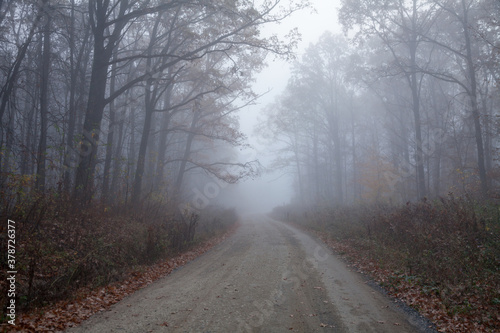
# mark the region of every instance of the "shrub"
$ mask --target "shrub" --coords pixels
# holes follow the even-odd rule
[[[433,201],[425,200],[400,206],[379,205],[340,207],[298,207],[288,206],[276,208],[273,212],[274,217],[287,220],[301,226],[318,231],[329,239],[333,239],[350,248],[357,258],[369,258],[371,262],[393,274],[389,279],[390,286],[394,287],[401,281],[411,281],[420,285],[423,293],[432,293],[438,296],[451,316],[458,313],[476,313],[477,320],[495,328],[500,328],[491,324],[500,308],[500,205],[491,203],[478,202],[467,196],[458,198],[451,196]]]
[[[228,210],[209,208],[202,216],[192,215],[183,219],[173,210],[174,206],[160,200],[150,200],[133,207],[117,206],[111,207],[95,202],[89,208],[81,209],[73,204],[69,197],[53,192],[48,192],[42,195],[32,191],[29,195],[21,194],[15,195],[15,191],[4,191],[0,193],[1,215],[2,220],[10,219],[16,221],[16,235],[17,303],[21,310],[33,306],[40,306],[50,302],[71,297],[73,291],[81,287],[94,287],[103,285],[123,278],[139,265],[148,264],[182,250],[196,242],[195,236],[196,226],[200,225],[199,239],[206,238],[222,231],[235,221],[235,214]],[[0,272],[0,286],[6,291],[6,270]],[[0,261],[1,267],[6,267],[6,251],[3,251]],[[3,293],[0,297],[1,304],[6,304],[7,293]],[[6,237],[0,238],[2,248],[6,249]],[[1,234],[5,235],[5,224],[1,224]]]

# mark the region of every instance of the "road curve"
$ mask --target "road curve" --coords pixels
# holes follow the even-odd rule
[[[72,328],[66,332],[282,332],[421,332],[430,331],[419,317],[398,307],[396,303],[372,288],[361,275],[350,270],[320,242],[292,227],[264,216],[251,216],[242,221],[241,226],[235,234],[208,253],[116,304],[107,311],[95,315],[78,327]]]

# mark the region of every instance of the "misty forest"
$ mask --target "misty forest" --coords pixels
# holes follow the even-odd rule
[[[343,31],[323,33],[299,55],[300,25],[283,35],[273,34],[271,28],[301,12],[312,12],[313,8],[306,0],[87,0],[0,0],[0,142],[1,290],[9,290],[7,271],[16,271],[15,326],[8,323],[9,294],[2,291],[2,328],[32,331],[56,330],[83,320],[220,243],[238,229],[243,216],[223,199],[244,188],[235,185],[272,173],[290,180],[289,202],[273,209],[269,216],[315,235],[365,274],[433,322],[441,332],[491,332],[500,329],[500,49],[500,2],[496,0],[340,0],[336,18]],[[285,88],[268,105],[258,105],[261,96],[253,89],[257,77],[272,59],[289,63],[290,75]],[[258,106],[260,120],[253,133],[264,144],[273,161],[246,160],[242,152],[249,148],[248,134],[240,128],[241,115]],[[94,293],[126,281],[128,286],[106,298]],[[11,223],[15,223],[15,251],[9,253],[11,234]],[[73,301],[74,310],[56,310]]]

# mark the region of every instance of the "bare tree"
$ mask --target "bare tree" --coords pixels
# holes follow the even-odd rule
[[[198,6],[182,0],[167,2],[154,7],[138,6],[138,2],[131,2],[123,0],[112,4],[108,1],[93,0],[89,2],[90,19],[94,40],[94,54],[88,103],[84,126],[83,125],[84,137],[82,141],[82,156],[77,170],[75,188],[75,196],[84,202],[88,202],[91,197],[93,180],[97,161],[97,152],[100,128],[105,105],[127,90],[141,82],[149,80],[154,73],[146,71],[116,90],[113,94],[106,98],[105,94],[107,83],[107,72],[113,50],[118,46],[127,25],[134,20],[149,15],[183,6],[199,12],[201,16],[191,22],[193,28],[191,36],[195,38],[190,48],[176,50],[172,53],[164,52],[149,56],[140,49],[115,61],[120,63],[143,59],[162,57],[169,58],[153,71],[158,72],[184,61],[198,59],[211,52],[223,52],[229,50],[235,45],[244,45],[271,50],[279,54],[288,55],[292,46],[272,39],[268,40],[259,40],[255,38],[258,26],[270,22],[280,21],[294,11],[302,8],[304,4],[293,5],[283,12],[275,15],[273,11],[278,8],[280,1],[267,3],[259,13],[251,4],[241,4],[241,8],[235,4],[231,7],[202,3]],[[224,29],[213,29],[215,21],[221,14],[227,17]]]
[[[476,8],[473,1],[462,0],[458,3],[447,1],[434,1],[435,4],[445,13],[449,23],[457,22],[460,29],[461,39],[453,38],[445,40],[441,38],[424,35],[421,36],[425,41],[430,42],[443,48],[444,52],[450,52],[457,61],[460,68],[463,65],[465,69],[463,74],[465,80],[453,73],[437,69],[430,71],[423,69],[423,71],[443,80],[456,83],[466,92],[469,98],[471,115],[474,123],[475,138],[476,142],[478,171],[481,184],[481,191],[485,196],[488,191],[488,183],[486,175],[485,156],[480,112],[478,99],[477,68],[475,60],[473,40],[471,34],[471,28],[473,20],[470,16],[473,15]],[[458,38],[454,32],[451,35]]]
[[[380,39],[393,56],[394,62],[392,68],[386,68],[389,72],[385,75],[403,75],[406,79],[407,83],[412,95],[412,111],[414,118],[415,140],[415,158],[416,164],[418,197],[425,197],[427,193],[425,182],[424,160],[421,121],[420,98],[420,91],[423,77],[419,68],[426,66],[419,64],[418,50],[422,42],[423,36],[428,34],[434,23],[436,17],[434,8],[427,6],[423,1],[413,0],[408,2],[400,0],[390,1],[390,4],[382,3],[376,3],[369,0],[361,1],[361,6],[357,6],[348,1],[344,1],[339,16],[346,30],[357,26],[361,28],[358,37],[363,38],[374,35]]]
[[[35,188],[43,193],[45,187],[46,169],[47,129],[48,131],[48,110],[49,104],[48,95],[49,79],[51,60],[51,20],[52,20],[49,0],[43,0],[42,2],[45,9],[44,15],[43,42],[40,85],[40,110],[41,128],[40,135],[37,158],[37,175]]]

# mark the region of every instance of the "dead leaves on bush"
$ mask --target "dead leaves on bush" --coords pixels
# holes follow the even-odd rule
[[[17,325],[13,327],[6,324],[1,328],[7,332],[53,332],[62,331],[69,327],[72,327],[77,325],[94,314],[105,310],[125,297],[146,286],[164,276],[168,275],[175,269],[185,264],[206,252],[214,246],[218,244],[228,237],[235,230],[236,225],[222,235],[209,240],[189,251],[177,256],[158,263],[151,266],[143,267],[143,270],[131,272],[125,280],[111,284],[97,290],[92,290],[85,288],[78,291],[73,300],[69,301],[61,301],[46,307],[32,310],[28,313],[20,315],[17,321]]]
[[[437,327],[439,332],[467,333],[474,332],[492,332],[500,328],[500,313],[498,304],[489,304],[483,297],[470,291],[465,292],[459,288],[449,291],[448,299],[454,299],[453,304],[444,304],[442,295],[434,291],[430,292],[418,279],[409,277],[404,274],[398,274],[388,269],[384,269],[369,259],[369,257],[355,246],[351,245],[348,241],[342,242],[330,239],[322,233],[316,232],[317,236],[338,253],[342,254],[358,271],[371,277],[388,290],[391,296],[396,297],[415,309],[421,314],[432,321]],[[483,281],[477,284],[477,290],[488,290],[488,281]]]

